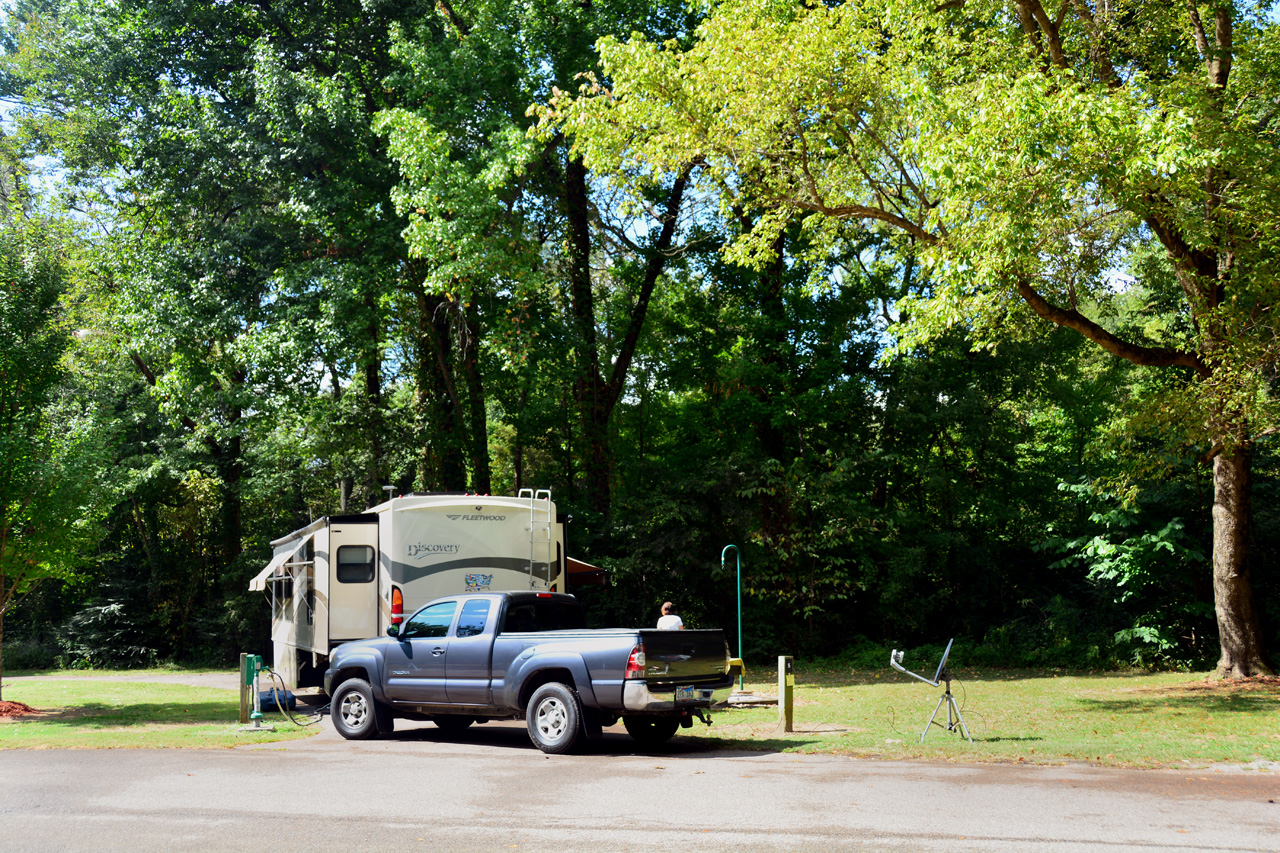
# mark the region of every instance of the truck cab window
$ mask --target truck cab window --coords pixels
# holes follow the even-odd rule
[[[342,583],[365,583],[372,582],[374,578],[374,567],[375,551],[373,547],[365,545],[345,545],[338,548],[337,555],[336,580]]]
[[[586,628],[585,619],[581,610],[576,604],[549,600],[539,599],[535,601],[514,602],[508,607],[503,626],[503,633],[514,632],[541,632],[558,630]]]
[[[413,615],[405,624],[399,635],[400,639],[446,637],[453,620],[453,616],[457,608],[457,602],[451,601],[434,603]]]
[[[469,601],[464,604],[454,635],[459,638],[475,636],[483,633],[487,621],[490,608],[490,600],[478,599]]]

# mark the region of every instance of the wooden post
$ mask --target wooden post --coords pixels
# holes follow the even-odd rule
[[[239,708],[240,724],[245,726],[249,721],[249,690],[247,672],[247,653],[240,653],[240,703]]]
[[[788,733],[793,732],[793,697],[795,681],[793,667],[793,658],[789,656],[778,656],[778,694],[779,722],[783,727],[783,731]]]

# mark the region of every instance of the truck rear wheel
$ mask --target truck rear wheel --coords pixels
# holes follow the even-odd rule
[[[379,732],[389,733],[392,729],[392,716],[389,709],[382,705],[373,695],[370,685],[364,679],[352,678],[342,683],[334,695],[331,705],[331,716],[336,730],[346,739],[367,739],[375,737]]]
[[[635,741],[643,746],[651,747],[661,745],[670,739],[676,732],[680,725],[679,717],[639,716],[624,716],[623,721],[624,727],[628,733]]]
[[[546,754],[563,754],[571,752],[579,743],[583,736],[582,712],[576,693],[565,684],[551,682],[541,686],[533,693],[526,711],[527,728],[532,742]]]

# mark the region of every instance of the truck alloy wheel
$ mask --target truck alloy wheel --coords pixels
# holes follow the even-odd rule
[[[531,697],[526,714],[527,727],[532,741],[543,753],[560,754],[571,752],[583,737],[582,714],[576,693],[564,684],[552,682],[540,686]]]
[[[374,737],[379,733],[381,717],[386,717],[385,722],[390,723],[390,715],[384,712],[373,695],[369,683],[361,679],[350,679],[341,684],[334,696],[331,708],[331,714],[335,729],[346,739],[368,739]]]

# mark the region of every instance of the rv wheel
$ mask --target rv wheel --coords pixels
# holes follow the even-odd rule
[[[342,683],[333,697],[331,708],[331,715],[335,729],[346,739],[367,739],[377,736],[384,722],[388,724],[386,731],[390,731],[390,715],[373,696],[370,685],[364,680],[352,678]]]

